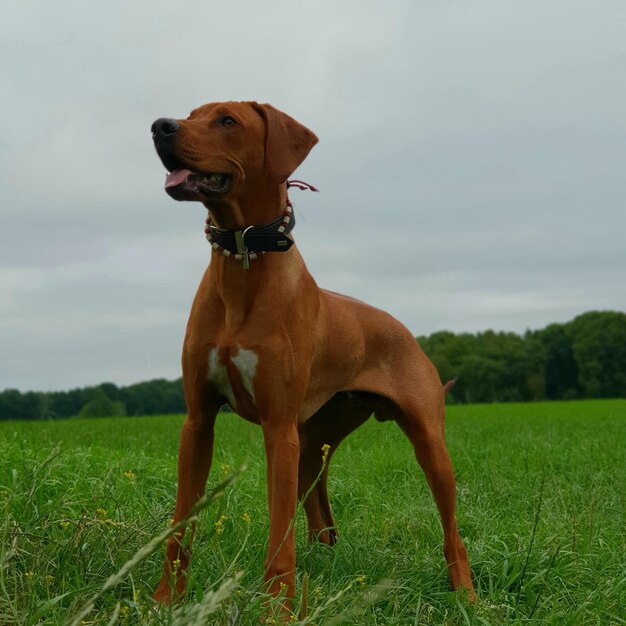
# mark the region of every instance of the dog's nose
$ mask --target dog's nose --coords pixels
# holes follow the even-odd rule
[[[176,134],[179,128],[179,125],[175,119],[169,118],[159,118],[152,124],[151,128],[152,136],[155,141],[160,141],[171,137]]]

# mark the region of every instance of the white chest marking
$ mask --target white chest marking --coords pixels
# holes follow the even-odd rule
[[[238,352],[231,360],[238,370],[244,387],[249,393],[253,400],[255,400],[253,381],[256,373],[256,369],[258,361],[258,356],[254,351],[246,349],[240,348]]]
[[[231,381],[229,378],[226,366],[220,362],[217,348],[213,348],[209,353],[208,358],[208,380],[214,384],[220,394],[226,398],[231,407],[235,408],[235,398]],[[258,361],[258,357],[254,351],[246,349],[239,348],[235,356],[231,357],[231,361],[237,369],[242,384],[253,400],[255,399],[253,383],[256,372],[256,368]]]

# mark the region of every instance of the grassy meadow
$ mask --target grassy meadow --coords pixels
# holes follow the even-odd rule
[[[446,436],[458,478],[460,532],[467,546],[479,599],[473,606],[450,589],[442,552],[440,523],[432,498],[407,441],[395,424],[370,421],[343,443],[330,465],[330,495],[341,537],[337,546],[307,545],[305,513],[297,515],[298,582],[308,578],[308,612],[292,623],[385,625],[450,624],[626,624],[626,400],[551,403],[449,406]],[[139,550],[168,528],[176,493],[176,453],[182,416],[0,423],[0,625],[68,624]],[[263,445],[260,429],[230,414],[219,416],[214,463],[209,482],[211,488],[245,464],[246,470],[200,513],[187,601],[175,610],[155,608],[149,597],[161,573],[162,553],[160,546],[117,577],[120,582],[100,595],[92,611],[77,621],[83,624],[258,624],[266,603],[261,584],[268,526]]]

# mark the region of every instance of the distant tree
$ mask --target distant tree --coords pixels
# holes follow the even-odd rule
[[[498,401],[501,395],[505,395],[502,382],[506,376],[506,365],[500,361],[480,355],[470,355],[464,359],[458,377],[458,382],[454,385],[459,387],[456,397],[467,403],[488,403]],[[508,399],[518,399],[514,397]]]
[[[88,401],[86,389],[75,389],[63,392],[52,392],[48,394],[49,398],[48,413],[49,417],[68,417],[77,415],[80,411],[84,404]]]
[[[113,400],[117,400],[119,396],[119,388],[113,383],[109,382],[105,382],[98,385],[98,388],[101,389],[108,398]]]
[[[30,419],[26,412],[26,407],[22,393],[16,389],[8,389],[3,391],[0,397],[0,419],[6,420],[11,419]]]
[[[467,333],[457,335],[449,331],[440,331],[427,336],[422,336],[417,338],[420,345],[432,361],[438,371],[443,383],[453,378],[459,378],[452,390],[447,396],[447,400],[453,402],[468,402],[469,388],[469,382],[462,373],[464,366],[465,359],[472,355],[476,341],[475,336]]]
[[[489,331],[472,335],[465,333],[458,335],[446,331],[433,334],[429,337],[420,337],[418,340],[437,368],[443,381],[458,376],[458,380],[452,391],[454,401],[471,402],[519,401],[543,399],[544,395],[544,349],[540,342],[531,337],[521,337],[517,334]]]
[[[182,380],[168,381],[164,379],[158,379],[128,386],[119,390],[119,397],[124,403],[130,415],[148,415],[185,412],[186,410],[182,385]]]
[[[544,329],[528,334],[542,344],[545,352],[545,394],[547,398],[552,400],[561,399],[572,399],[580,396],[581,391],[578,382],[578,368],[572,347],[572,340],[564,325],[558,324],[551,324]]]
[[[537,401],[545,398],[545,351],[543,345],[532,337],[527,335],[523,338],[513,339],[516,348],[511,350],[507,362],[512,387],[516,387],[520,401]]]
[[[567,325],[567,330],[572,342],[572,349],[578,370],[578,383],[584,397],[594,398],[601,397],[626,397],[626,314],[619,312],[589,312],[577,317]]]
[[[81,409],[78,416],[84,418],[121,416],[126,414],[125,408],[122,402],[110,399],[100,387],[93,389],[90,394],[90,398]]]
[[[44,407],[43,400],[43,394],[31,391],[23,393],[15,389],[8,389],[0,394],[0,419],[6,420],[11,419],[26,420],[37,419],[41,418]]]

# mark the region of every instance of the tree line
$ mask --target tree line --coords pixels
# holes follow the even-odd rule
[[[73,417],[93,417],[182,413],[186,411],[182,384],[182,380],[168,381],[164,379],[157,379],[122,387],[107,382],[93,387],[78,388],[68,391],[40,392],[21,392],[15,389],[8,389],[0,393],[0,420],[14,419],[23,420],[64,418]]]
[[[522,335],[510,332],[455,333],[444,331],[417,338],[420,344],[436,366],[443,381],[457,378],[456,384],[448,395],[448,402],[466,403],[553,400],[591,398],[626,397],[626,314],[619,312],[587,312],[566,323],[554,323],[541,330],[527,331]],[[126,415],[149,415],[186,412],[181,379],[170,381],[158,379],[121,387],[111,383],[103,383],[97,386],[54,392],[21,392],[15,388],[0,392],[0,420],[17,419],[23,420]]]
[[[587,312],[564,324],[554,323],[541,330],[527,331],[522,335],[509,332],[486,331],[477,334],[440,332],[417,339],[437,368],[443,381],[458,378],[448,400],[465,403],[551,400],[561,400],[585,398],[626,398],[626,314],[619,312]]]

